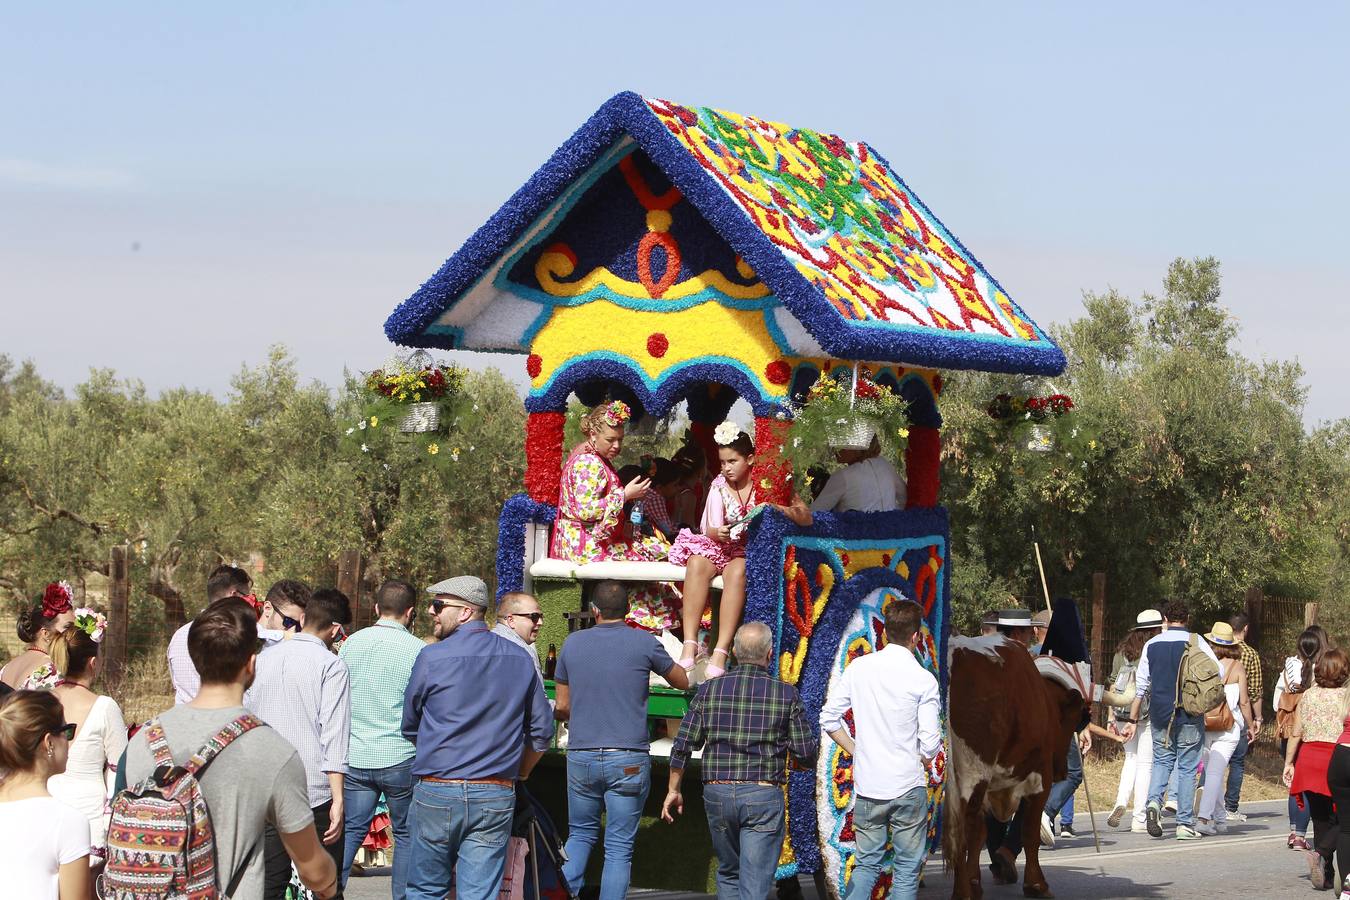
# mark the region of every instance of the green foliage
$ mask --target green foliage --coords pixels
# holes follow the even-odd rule
[[[874,432],[884,458],[897,460],[901,458],[908,434],[907,403],[895,393],[878,385],[866,374],[860,374],[855,392],[850,377],[841,374],[822,377],[812,386],[805,401],[795,408],[785,439],[783,455],[793,472],[804,475],[814,468],[837,469],[840,465],[830,444],[837,444],[841,435],[851,433],[855,427],[869,428]]]

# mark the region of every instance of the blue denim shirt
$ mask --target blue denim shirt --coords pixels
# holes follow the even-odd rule
[[[402,734],[416,746],[412,775],[451,779],[515,778],[518,774],[526,741],[537,751],[546,750],[553,733],[552,712],[532,662],[521,648],[488,630],[483,621],[470,621],[458,627],[449,637],[420,651],[405,693]]]

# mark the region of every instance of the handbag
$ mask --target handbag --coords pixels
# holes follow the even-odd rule
[[[1226,700],[1206,713],[1204,719],[1206,732],[1228,732],[1236,723],[1231,710]]]
[[[1302,697],[1302,692],[1285,691],[1281,695],[1280,701],[1276,709],[1275,729],[1277,738],[1281,740],[1288,740],[1292,737],[1297,710]]]

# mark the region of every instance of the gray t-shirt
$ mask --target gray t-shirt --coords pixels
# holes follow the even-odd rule
[[[294,748],[267,725],[245,733],[220,752],[204,772],[200,782],[210,813],[216,843],[218,879],[224,888],[255,841],[259,842],[235,895],[239,897],[261,897],[264,886],[264,870],[261,840],[264,824],[270,824],[283,834],[295,833],[314,821],[306,789],[306,773]],[[181,704],[163,713],[159,718],[175,762],[182,765],[224,727],[246,711],[242,706],[222,709],[199,709]],[[126,766],[127,784],[133,786],[151,775],[155,764],[143,729],[129,743]]]
[[[571,709],[568,748],[573,750],[600,749],[648,750],[647,709],[650,672],[665,676],[675,663],[658,639],[648,633],[615,621],[571,633],[567,638],[559,655],[555,681],[569,686]]]

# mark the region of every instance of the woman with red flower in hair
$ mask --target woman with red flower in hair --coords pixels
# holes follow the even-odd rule
[[[75,617],[72,604],[73,593],[68,583],[62,581],[47,585],[41,603],[19,615],[16,625],[17,634],[28,647],[0,670],[0,681],[17,690],[34,690],[53,687],[59,678],[49,653],[51,645],[56,636],[74,623]]]

